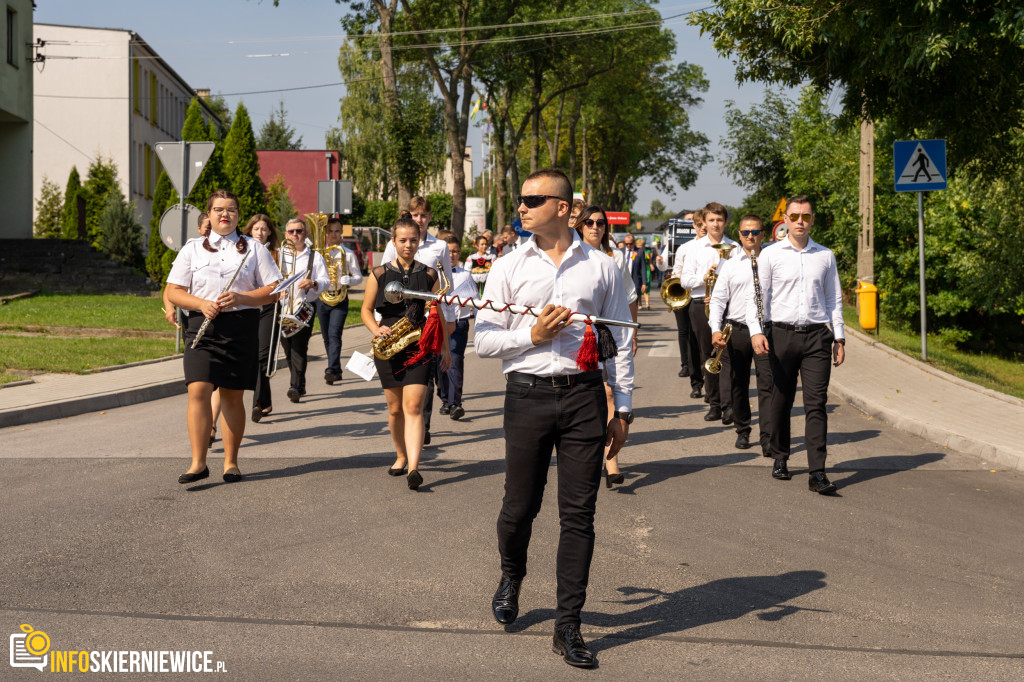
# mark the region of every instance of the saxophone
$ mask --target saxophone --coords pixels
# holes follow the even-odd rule
[[[407,317],[403,316],[391,328],[391,334],[374,338],[372,345],[374,356],[383,360],[387,360],[399,353],[420,339],[422,332],[422,327],[415,327]],[[442,282],[442,286],[437,295],[445,295],[451,289],[451,283],[447,278],[439,260],[437,266],[437,271]]]

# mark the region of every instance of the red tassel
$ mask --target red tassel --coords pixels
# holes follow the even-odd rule
[[[418,351],[405,362],[404,367],[412,367],[424,359],[441,352],[443,345],[443,333],[436,305],[432,303],[418,343]]]
[[[578,368],[584,372],[597,370],[599,366],[599,359],[596,336],[593,331],[591,323],[587,322],[583,341],[576,355],[576,363]]]

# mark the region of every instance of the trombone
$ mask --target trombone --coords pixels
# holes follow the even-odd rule
[[[272,329],[272,339],[268,361],[265,373],[265,377],[272,378],[276,373],[283,328],[282,321],[284,303],[279,300],[275,305],[274,323]],[[281,271],[285,280],[294,274],[296,265],[296,252],[291,242],[285,239],[278,251]],[[289,296],[289,308],[292,304],[293,297]]]

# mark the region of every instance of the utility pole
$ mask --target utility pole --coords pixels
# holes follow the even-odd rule
[[[860,131],[860,173],[859,210],[861,221],[861,229],[858,237],[857,280],[875,284],[874,273],[874,142],[873,121],[866,117],[862,119]]]

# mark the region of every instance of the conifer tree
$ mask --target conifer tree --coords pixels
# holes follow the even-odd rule
[[[167,248],[161,239],[159,231],[159,225],[161,217],[168,206],[172,205],[171,196],[174,192],[168,174],[163,170],[157,180],[152,207],[152,215],[148,243],[148,252],[145,260],[147,272],[154,283],[162,285],[170,269],[164,269],[164,255],[168,253],[172,254],[171,261],[176,253]]]
[[[134,202],[127,202],[116,183],[107,194],[104,209],[99,218],[100,247],[110,258],[128,266],[135,267],[140,264],[141,256],[142,227],[136,219]]]
[[[38,197],[36,204],[35,238],[61,238],[62,199],[60,186],[44,175],[39,198]]]
[[[254,214],[266,212],[266,203],[264,197],[264,188],[259,175],[259,162],[256,152],[255,137],[252,129],[251,120],[243,103],[239,102],[229,131],[225,140],[224,153],[224,168],[232,189],[239,199],[240,221],[244,221]]]
[[[61,236],[66,239],[78,239],[78,196],[82,191],[80,178],[77,167],[73,166],[70,172],[66,186],[61,217]]]
[[[103,229],[101,225],[101,219],[106,209],[109,196],[115,192],[120,193],[117,168],[112,159],[106,159],[100,155],[90,165],[88,175],[83,187],[86,199],[86,223],[87,237],[95,248],[103,249]]]

